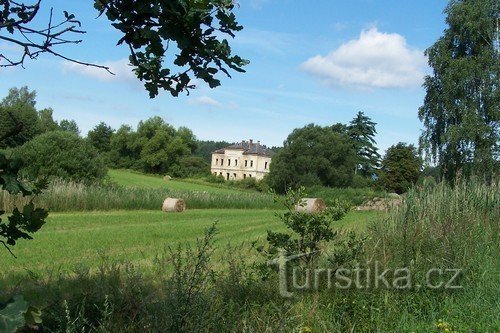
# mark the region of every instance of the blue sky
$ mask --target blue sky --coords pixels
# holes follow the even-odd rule
[[[114,77],[95,69],[72,65],[52,56],[42,56],[35,61],[28,60],[24,68],[0,69],[0,97],[6,96],[9,87],[26,85],[38,93],[37,108],[53,107],[55,119],[75,119],[84,135],[101,120],[116,128],[123,124],[135,125],[141,120],[158,115],[174,126],[187,126],[201,139],[236,141],[252,138],[270,146],[281,144],[293,129],[311,123],[326,125],[349,122],[358,111],[363,111],[377,123],[377,143],[382,150],[399,141],[417,143],[421,128],[417,113],[425,95],[422,86],[423,75],[429,72],[423,52],[440,36],[445,27],[443,11],[448,1],[442,0],[403,1],[363,0],[342,1],[326,0],[241,0],[235,12],[239,22],[245,27],[231,43],[235,53],[251,61],[245,74],[234,73],[232,80],[221,76],[222,86],[213,90],[202,84],[188,96],[172,97],[166,92],[151,100],[139,81],[134,78],[127,66],[127,48],[115,46],[119,36],[104,17],[98,18],[91,1],[45,0],[39,21],[46,22],[48,8],[52,6],[58,15],[67,10],[77,15],[87,33],[82,44],[58,49],[64,54],[81,60],[109,65],[117,73]],[[13,54],[16,50],[0,41],[0,53]]]

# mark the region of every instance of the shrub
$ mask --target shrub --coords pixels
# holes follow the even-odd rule
[[[15,153],[20,157],[24,164],[22,174],[32,177],[39,177],[51,179],[59,178],[65,180],[89,183],[102,180],[106,174],[106,168],[96,149],[89,143],[73,133],[60,131],[41,134],[17,149]]]
[[[295,211],[295,206],[301,204],[305,189],[302,187],[297,190],[289,190],[282,202],[283,206],[286,208],[286,212],[281,214],[276,214],[293,233],[293,234],[268,231],[267,240],[269,243],[268,255],[275,256],[280,249],[284,250],[288,255],[293,254],[305,255],[301,258],[307,263],[309,263],[318,256],[322,245],[331,241],[337,236],[337,232],[332,229],[332,222],[341,220],[350,209],[350,204],[343,202],[339,202],[322,212],[312,213]],[[281,199],[275,197],[277,201]]]

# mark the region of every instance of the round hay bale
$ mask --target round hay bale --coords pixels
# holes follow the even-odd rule
[[[295,206],[295,211],[300,212],[312,213],[316,213],[324,211],[326,209],[326,205],[322,198],[303,198],[298,205]]]
[[[187,208],[183,199],[171,198],[166,198],[163,203],[162,207],[162,211],[167,212],[182,212]]]
[[[163,180],[168,181],[169,181],[173,178],[171,176],[167,175],[166,174],[163,178]]]

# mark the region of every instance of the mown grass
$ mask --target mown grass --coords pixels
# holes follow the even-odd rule
[[[8,267],[0,272],[0,276],[6,283],[15,284],[15,276],[24,275],[28,270],[42,276],[54,270],[71,272],[78,264],[96,268],[102,254],[113,260],[122,260],[133,263],[150,263],[155,254],[166,246],[175,246],[179,243],[192,243],[216,220],[218,230],[217,241],[221,246],[246,242],[249,247],[252,241],[264,242],[267,230],[285,230],[284,225],[276,218],[274,210],[210,209],[212,210],[189,210],[182,213],[164,213],[159,210],[153,211],[127,211],[58,213],[50,214],[46,224],[31,241],[21,240],[13,250],[17,258],[5,254],[0,257],[0,267]],[[350,228],[356,230],[364,230],[370,222],[380,215],[375,212],[353,212],[336,224],[334,228]],[[249,253],[250,257],[256,255],[255,251]]]
[[[166,181],[161,176],[149,175],[144,174],[129,170],[125,170],[109,169],[108,174],[111,181],[122,186],[129,187],[152,189],[166,189],[176,191],[190,191],[214,193],[227,194],[232,194],[242,192],[236,189],[226,188],[205,183],[197,182],[193,182],[174,179]]]

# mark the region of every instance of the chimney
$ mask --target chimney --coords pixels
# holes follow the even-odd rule
[[[250,139],[249,142],[249,143],[250,148],[253,144],[253,139]]]

